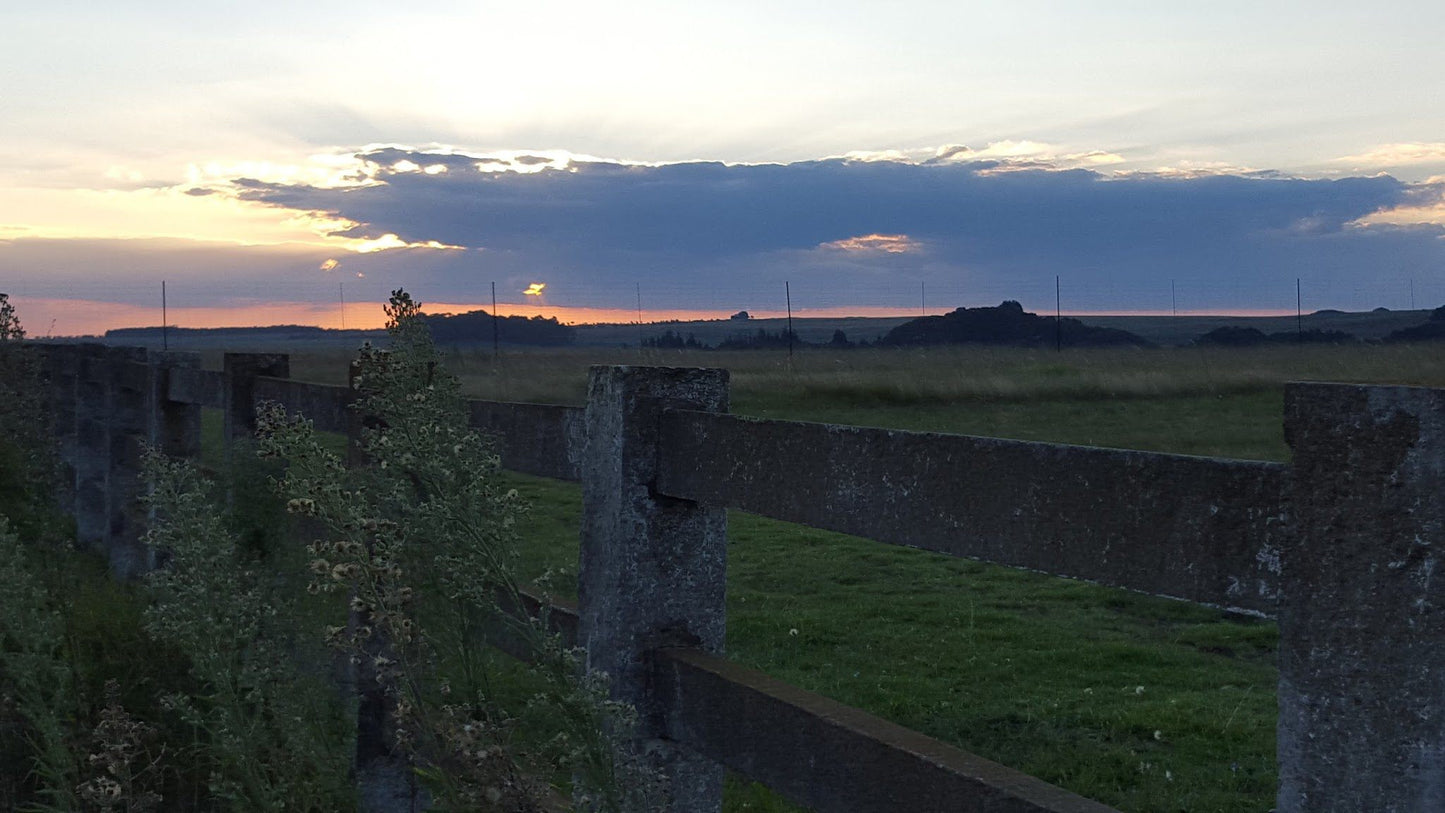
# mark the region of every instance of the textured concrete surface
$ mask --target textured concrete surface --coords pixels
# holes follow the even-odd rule
[[[75,473],[75,515],[77,531],[77,542],[81,547],[100,552],[105,551],[109,537],[109,517],[110,419],[112,391],[105,355],[106,347],[98,344],[79,345],[78,355],[76,409],[76,444],[72,463]]]
[[[59,503],[64,506],[73,506],[75,501],[76,472],[74,463],[77,452],[77,394],[80,358],[74,345],[38,344],[33,346],[41,352],[42,374],[49,387],[47,405],[51,418],[51,427],[61,465]]]
[[[140,460],[146,446],[158,447],[174,455],[189,456],[199,452],[199,409],[167,399],[169,371],[198,365],[198,358],[189,354],[149,353],[141,348],[112,347],[98,344],[42,345],[45,373],[51,387],[50,407],[58,449],[67,477],[60,498],[74,510],[79,544],[106,555],[115,576],[131,579],[152,567],[152,554],[141,542],[148,514],[138,500],[141,493]]]
[[[1285,534],[1284,465],[974,437],[670,412],[662,418],[664,446],[656,487],[664,494],[869,538],[1271,616],[1278,591],[1279,546]]]
[[[612,695],[637,707],[641,735],[657,769],[668,772],[672,797],[668,810],[683,813],[721,810],[722,768],[709,760],[678,749],[662,736],[662,708],[650,684],[650,652],[666,645],[696,646],[715,653],[723,648],[725,627],[726,513],[721,509],[661,496],[652,488],[657,474],[659,418],[666,407],[722,412],[728,408],[727,373],[721,370],[642,367],[593,367],[585,416],[588,441],[583,468],[583,521],[579,574],[579,641],[586,650],[588,668],[608,673]]]
[[[186,458],[200,457],[200,447],[202,404],[171,399],[172,381],[179,376],[198,371],[201,362],[198,353],[154,353],[150,353],[150,362],[155,368],[152,379],[153,391],[151,397],[154,412],[150,443],[171,456]]]
[[[255,412],[255,390],[257,377],[287,378],[289,374],[289,355],[276,353],[225,353],[223,361],[223,372],[225,377],[224,404],[225,437],[228,442],[251,437],[256,429]]]
[[[288,413],[302,415],[311,420],[316,431],[344,433],[348,430],[350,419],[350,405],[356,398],[355,392],[348,387],[302,382],[263,376],[254,380],[253,397],[256,402],[271,401],[279,403]]]
[[[122,579],[137,578],[152,567],[152,552],[140,541],[144,531],[146,512],[138,500],[143,488],[141,480],[141,460],[147,445],[155,440],[156,405],[154,398],[156,387],[157,368],[148,362],[147,351],[142,348],[112,348],[106,355],[110,382],[109,471],[106,489],[108,525],[105,549],[112,573]]]
[[[524,473],[570,481],[580,481],[586,433],[583,408],[577,407],[484,401],[469,401],[471,426],[491,436],[505,468]]]
[[[1284,590],[1280,610],[1278,754],[1280,764],[1279,811],[1445,811],[1445,573],[1436,581],[1445,547],[1445,390],[1300,383],[1286,388],[1286,437],[1294,452],[1291,487],[1299,540],[1283,550]]]
[[[167,397],[173,401],[220,409],[225,406],[225,380],[224,373],[218,371],[194,369],[186,367],[171,369],[167,382]]]

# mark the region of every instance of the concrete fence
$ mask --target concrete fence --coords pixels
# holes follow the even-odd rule
[[[1285,431],[1294,459],[1287,465],[731,417],[725,371],[640,367],[593,368],[586,408],[472,402],[472,425],[495,434],[505,467],[583,484],[578,607],[553,613],[563,631],[586,649],[589,665],[611,673],[615,695],[636,705],[650,752],[674,776],[675,812],[718,810],[724,766],[762,782],[799,804],[821,811],[1103,811],[1109,808],[862,712],[779,682],[723,659],[727,508],[733,508],[850,534],[1276,618],[1279,629],[1278,811],[1433,811],[1445,809],[1445,581],[1432,578],[1445,536],[1445,390],[1298,383],[1286,387]],[[345,432],[352,426],[350,389],[290,381],[285,355],[227,354],[224,372],[202,371],[193,356],[93,345],[44,345],[57,427],[82,544],[106,552],[117,574],[130,577],[149,565],[138,542],[136,451],[142,441],[185,456],[199,449],[200,408],[223,409],[228,438],[253,429],[255,403],[271,399],[310,417],[320,430]]]

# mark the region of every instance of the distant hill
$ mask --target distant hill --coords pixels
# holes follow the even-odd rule
[[[1395,342],[1433,340],[1445,339],[1445,305],[1432,311],[1429,319],[1426,323],[1417,326],[1394,331],[1385,338],[1386,342]]]
[[[1342,331],[1365,341],[1385,339],[1391,332],[1416,326],[1429,317],[1429,310],[1375,310],[1355,312],[1326,309],[1298,316],[1293,313],[1268,316],[1213,314],[1079,316],[1085,324],[1112,327],[1128,330],[1160,345],[1190,345],[1202,335],[1220,327],[1230,326],[1255,328],[1264,333],[1293,333],[1300,328],[1304,330]]]
[[[1314,329],[1292,332],[1286,331],[1267,334],[1254,327],[1224,326],[1210,331],[1195,339],[1195,344],[1238,347],[1274,344],[1304,343],[1309,344],[1356,344],[1360,339],[1344,331]]]
[[[571,326],[561,324],[556,318],[509,316],[497,319],[497,337],[503,343],[545,346],[569,345],[575,342],[576,332]],[[463,344],[488,343],[492,341],[494,317],[483,309],[459,314],[423,314],[424,319],[437,344]]]
[[[895,327],[880,340],[882,345],[905,346],[977,343],[1022,346],[1047,346],[1057,343],[1067,346],[1150,346],[1150,342],[1137,335],[1124,330],[1089,326],[1073,318],[1044,317],[1025,311],[1018,302],[1009,300],[996,307],[959,308],[947,314],[917,318]]]
[[[166,330],[158,326],[109,329],[104,335],[106,339],[160,339],[163,333],[172,338],[217,337],[239,336],[246,337],[315,338],[335,332],[315,326],[295,325],[277,325],[273,326],[239,327],[197,328],[170,327]]]

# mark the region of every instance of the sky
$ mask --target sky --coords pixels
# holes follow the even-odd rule
[[[572,322],[778,314],[791,306],[797,315],[931,313],[1016,299],[1032,310],[1074,312],[1294,312],[1297,286],[1305,310],[1445,305],[1445,48],[1445,4],[1430,2],[1329,3],[964,2],[494,3],[65,2],[0,6],[0,281],[32,335],[73,335],[161,322],[162,281],[171,325],[294,324],[378,326],[389,291],[401,286],[439,312],[496,309]]]

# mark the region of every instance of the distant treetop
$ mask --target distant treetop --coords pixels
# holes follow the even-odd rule
[[[575,331],[569,326],[560,324],[556,318],[547,318],[537,315],[530,318],[522,316],[505,316],[496,320],[500,340],[505,343],[551,346],[572,344],[575,338]],[[492,340],[493,316],[483,309],[460,314],[422,315],[437,343],[481,343]]]

